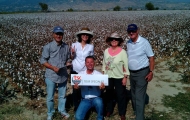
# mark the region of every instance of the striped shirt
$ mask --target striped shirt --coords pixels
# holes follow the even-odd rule
[[[128,63],[128,66],[130,70],[138,70],[145,67],[149,66],[149,57],[155,56],[154,55],[154,54],[151,46],[148,40],[140,36],[139,36],[136,42],[132,42],[131,38],[129,41],[128,41],[126,46],[127,46]]]
[[[61,45],[57,45],[56,41],[54,39],[53,41],[47,44],[43,47],[42,55],[40,59],[40,63],[43,64],[47,62],[53,66],[55,66],[61,69],[58,71],[60,72],[56,73],[52,70],[48,68],[46,68],[46,70],[45,77],[50,79],[51,80],[56,83],[62,83],[66,81],[68,76],[67,70],[66,65],[65,67],[67,61],[70,57],[70,51],[69,46],[65,43],[63,41]]]

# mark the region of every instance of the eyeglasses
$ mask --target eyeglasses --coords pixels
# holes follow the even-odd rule
[[[129,34],[130,33],[136,33],[138,31],[136,30],[131,30],[126,32]]]

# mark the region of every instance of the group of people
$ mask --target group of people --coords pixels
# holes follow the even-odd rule
[[[154,54],[151,46],[147,39],[144,38],[139,35],[139,29],[136,24],[130,24],[127,28],[127,32],[130,38],[130,40],[126,42],[127,50],[122,49],[121,46],[125,40],[121,37],[118,33],[114,32],[106,39],[106,43],[111,47],[105,49],[104,54],[102,66],[102,72],[94,70],[95,60],[93,56],[94,54],[94,47],[91,43],[91,40],[94,34],[90,30],[89,28],[83,28],[78,32],[74,35],[77,37],[78,41],[72,44],[72,46],[68,46],[63,40],[64,31],[62,27],[58,26],[53,28],[53,41],[47,44],[43,48],[42,55],[40,61],[46,68],[45,80],[47,87],[47,110],[48,108],[47,116],[48,114],[47,120],[52,120],[53,113],[55,112],[54,105],[54,99],[55,87],[58,86],[58,110],[65,119],[69,118],[71,116],[65,111],[66,94],[66,90],[68,74],[67,71],[68,67],[72,68],[70,74],[84,74],[89,75],[100,74],[104,74],[108,75],[108,86],[106,86],[102,83],[98,86],[80,86],[77,84],[73,85],[73,100],[75,115],[75,120],[84,120],[87,112],[90,108],[94,107],[97,113],[97,120],[102,120],[106,117],[110,117],[112,115],[114,106],[113,105],[113,101],[116,100],[118,105],[118,109],[121,120],[125,120],[127,103],[126,96],[126,85],[129,79],[131,87],[132,103],[134,107],[134,114],[136,120],[144,120],[145,97],[148,83],[152,80],[153,76],[154,64]],[[103,97],[102,99],[102,91],[106,91]]]

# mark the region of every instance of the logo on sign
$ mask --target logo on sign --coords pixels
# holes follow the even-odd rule
[[[72,82],[75,84],[80,84],[81,80],[81,76],[78,76],[76,75],[72,77]]]

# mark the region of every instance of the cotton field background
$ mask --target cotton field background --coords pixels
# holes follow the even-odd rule
[[[45,69],[39,62],[43,46],[52,40],[52,30],[54,26],[62,26],[65,31],[63,40],[70,45],[76,41],[75,33],[79,31],[83,27],[87,27],[94,33],[94,37],[92,39],[92,43],[95,47],[96,66],[101,66],[103,56],[103,52],[108,46],[105,41],[105,38],[113,32],[117,32],[126,40],[122,47],[126,50],[125,44],[128,39],[126,30],[128,24],[134,23],[138,25],[140,29],[140,35],[141,35],[149,40],[154,50],[156,62],[163,61],[167,61],[168,69],[173,72],[180,70],[183,74],[180,74],[181,79],[185,82],[190,82],[190,69],[189,65],[190,59],[190,10],[159,10],[157,11],[123,11],[115,12],[111,11],[93,12],[59,12],[41,13],[7,14],[1,14],[0,17],[0,78],[1,88],[0,99],[1,103],[8,101],[12,98],[16,98],[18,94],[26,96],[34,101],[41,100],[42,97],[46,96],[44,80],[44,75]],[[45,101],[42,100],[38,105],[36,101],[35,103],[29,103],[37,108],[40,106],[45,106]]]

